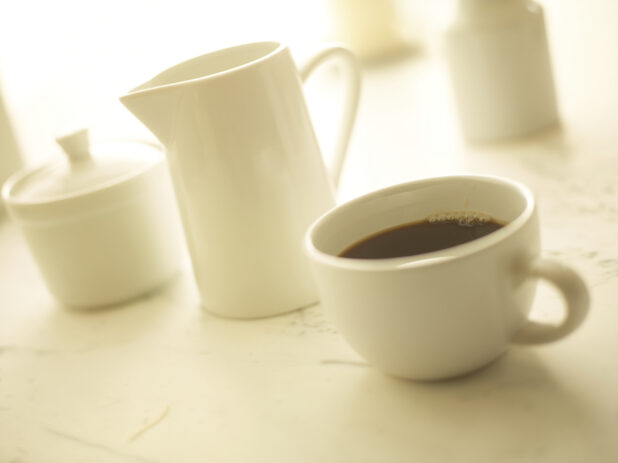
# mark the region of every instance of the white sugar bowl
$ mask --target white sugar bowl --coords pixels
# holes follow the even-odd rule
[[[50,292],[64,305],[79,308],[99,307],[122,302],[150,291],[173,276],[178,269],[183,250],[182,232],[164,156],[158,146],[143,142],[107,142],[90,147],[86,129],[58,139],[68,158],[38,168],[21,170],[8,179],[2,188],[2,196],[9,214],[21,228]]]

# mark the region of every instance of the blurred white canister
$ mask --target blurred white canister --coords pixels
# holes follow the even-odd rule
[[[404,36],[396,2],[392,0],[330,0],[333,15],[336,40],[343,42],[361,60],[369,61],[379,59],[405,51],[411,46]]]
[[[475,141],[488,141],[524,135],[557,124],[558,113],[543,11],[537,3],[529,0],[458,0],[455,18],[445,34],[445,51],[459,117],[465,138]]]

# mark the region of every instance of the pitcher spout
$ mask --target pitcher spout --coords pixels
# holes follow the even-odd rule
[[[146,83],[130,91],[119,98],[120,102],[150,130],[165,147],[169,143],[172,126],[172,122],[171,117],[176,99],[177,89],[173,87],[161,86],[154,86],[149,83]]]
[[[279,53],[285,47],[275,42],[260,42],[230,48],[214,52],[185,61],[162,72],[149,81],[135,88],[120,98],[121,103],[130,111],[166,146],[173,131],[173,118],[177,108],[178,101],[188,89],[197,86],[204,89],[211,78],[241,67],[267,60],[269,56]]]

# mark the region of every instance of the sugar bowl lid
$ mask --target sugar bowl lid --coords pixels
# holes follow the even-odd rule
[[[139,178],[156,166],[162,164],[164,158],[160,148],[156,145],[141,141],[111,141],[91,146],[88,129],[83,129],[56,139],[67,157],[33,169],[25,169],[15,174],[7,180],[2,190],[2,196],[12,214],[26,214],[30,219],[37,216],[49,218],[57,214],[78,213],[102,206],[107,206],[129,200],[139,191]]]

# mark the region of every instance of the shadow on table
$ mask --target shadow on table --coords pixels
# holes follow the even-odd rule
[[[554,378],[548,365],[543,364],[535,351],[523,348],[512,348],[505,356],[481,370],[463,377],[441,382],[414,382],[391,378],[371,368],[359,379],[358,388],[349,395],[349,416],[358,418],[358,408],[363,409],[363,420],[369,429],[378,430],[367,435],[366,445],[368,449],[383,447],[386,442],[397,442],[409,447],[409,455],[436,455],[435,461],[459,461],[463,458],[475,457],[475,461],[584,461],[592,455],[611,455],[617,450],[599,431],[599,419],[583,400]]]
[[[196,303],[193,299],[193,292],[186,287],[191,283],[181,272],[149,293],[122,303],[99,308],[73,308],[64,306],[50,298],[50,305],[42,310],[34,323],[38,324],[37,339],[32,339],[31,344],[42,345],[48,344],[57,346],[61,350],[81,352],[112,345],[137,342],[141,338],[155,336],[165,331],[178,311],[186,309],[193,310]]]

